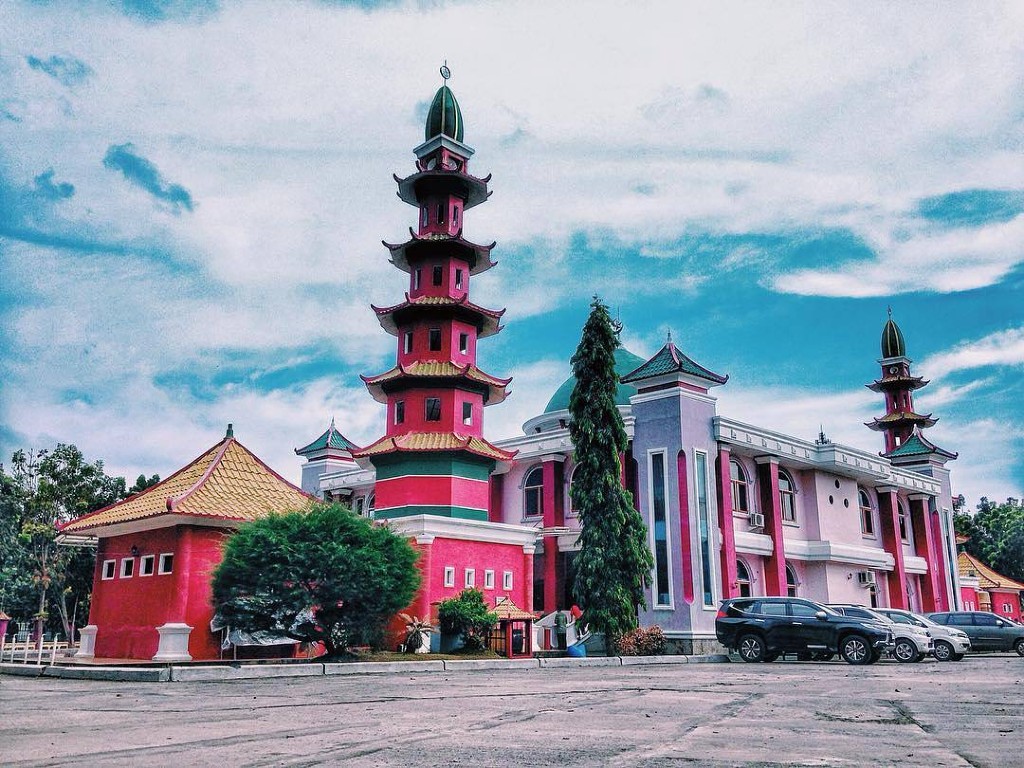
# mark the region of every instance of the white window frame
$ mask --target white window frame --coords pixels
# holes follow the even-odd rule
[[[472,403],[468,401],[464,401],[462,405],[463,413],[462,420],[464,425],[472,425],[473,421],[473,407]],[[468,415],[467,412],[467,405],[468,407]]]
[[[468,354],[469,342],[469,334],[460,332],[459,339],[459,352],[462,354]]]
[[[710,578],[711,603],[704,602],[703,571],[699,572],[698,581],[701,585],[702,610],[717,612],[719,597],[719,576],[716,564],[718,548],[716,537],[716,525],[717,513],[712,473],[712,462],[708,451],[693,449],[694,484],[691,504],[696,506],[696,513],[693,518],[696,523],[698,562],[698,567],[701,566],[704,554],[701,550],[700,531],[700,502],[697,485],[698,455],[704,458],[704,483],[708,537],[708,566]]]
[[[484,590],[493,590],[495,583],[495,574],[494,570],[487,569],[484,573]]]
[[[142,577],[147,577],[155,575],[156,569],[155,555],[149,554],[151,555],[145,555],[140,557],[138,576]],[[144,565],[147,561],[150,565],[150,572],[146,574]]]
[[[101,580],[112,580],[116,577],[117,571],[117,563],[116,559],[112,559],[108,560],[104,560],[103,563],[101,573]],[[109,568],[109,576],[108,573],[108,566]]]
[[[649,547],[655,563],[651,575],[652,610],[663,611],[674,610],[674,590],[670,509],[668,451],[667,447],[659,447],[647,450],[647,484],[649,519]],[[658,598],[656,578],[657,564],[657,557],[655,537],[653,466],[653,457],[657,454],[662,454],[663,472],[663,495],[664,501],[666,554],[668,585],[668,603],[657,603]]]
[[[135,570],[134,565],[135,561],[135,557],[128,557],[123,559],[122,557],[119,574],[119,578],[124,579],[129,579],[133,577]],[[126,573],[130,566],[131,571],[130,573]]]
[[[466,568],[464,572],[464,587],[468,589],[469,588],[475,588],[475,568]]]
[[[174,563],[173,565],[174,553],[172,552],[163,552],[165,553],[160,553],[158,562],[157,575],[168,575],[174,572],[173,571]],[[167,558],[171,558],[171,566],[167,568]]]
[[[410,354],[413,350],[413,331],[405,331],[403,338],[403,354]]]
[[[503,571],[503,585],[502,589],[505,591],[511,591],[513,588],[513,571]]]
[[[443,586],[447,588],[453,588],[455,585],[455,575],[456,569],[452,566],[445,566],[444,571]]]

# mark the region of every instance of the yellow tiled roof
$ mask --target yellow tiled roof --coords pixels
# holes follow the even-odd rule
[[[367,384],[379,384],[402,376],[425,377],[464,376],[472,380],[494,386],[506,386],[511,382],[511,378],[503,379],[489,375],[472,365],[461,366],[449,361],[417,361],[407,365],[399,365],[381,374],[371,377],[363,377]]]
[[[284,511],[305,508],[313,499],[277,474],[232,437],[228,437],[183,468],[146,491],[74,520],[62,527],[61,533],[69,533],[169,514],[216,518],[246,522],[261,518],[273,511]]]
[[[497,600],[496,604],[492,610],[493,613],[497,614],[500,620],[511,620],[515,621],[528,620],[536,620],[535,615],[518,607],[508,598],[502,597]]]
[[[475,454],[501,461],[506,461],[515,457],[515,452],[507,452],[478,437],[472,436],[465,436],[450,432],[413,432],[393,437],[385,437],[361,450],[353,452],[354,456],[360,458],[400,451],[410,451],[466,450]]]
[[[979,581],[979,587],[983,589],[1004,589],[1024,591],[1024,585],[1000,574],[989,567],[973,556],[965,552],[961,552],[958,557],[958,573],[962,576],[976,577]]]

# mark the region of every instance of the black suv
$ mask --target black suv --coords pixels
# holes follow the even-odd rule
[[[1020,656],[1024,656],[1024,627],[1007,618],[988,612],[959,611],[961,612],[947,612],[931,613],[927,616],[936,623],[960,630],[967,634],[971,643],[971,649],[975,651],[1004,651],[1015,650]]]
[[[844,616],[823,605],[805,599],[785,597],[750,597],[724,600],[716,617],[716,633],[718,641],[729,649],[736,650],[745,662],[771,662],[784,653],[806,654],[812,658],[825,658],[839,652],[849,664],[872,664],[894,647],[894,637],[890,628],[880,622]]]

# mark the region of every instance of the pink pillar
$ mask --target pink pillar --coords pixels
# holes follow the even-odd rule
[[[432,580],[433,567],[432,552],[433,535],[417,536],[416,541],[421,555],[417,564],[421,574],[421,584],[414,610],[417,617],[433,623],[432,609],[433,611]]]
[[[947,549],[944,538],[939,510],[934,510],[928,515],[932,532],[932,541],[935,553],[936,573],[939,585],[939,590],[936,594],[937,600],[940,598],[944,600],[943,607],[938,610],[957,610],[958,602],[950,591],[947,575],[952,568],[956,568],[956,563],[949,564],[946,557]]]
[[[492,474],[489,479],[489,497],[488,520],[491,522],[503,522],[503,506],[504,474]]]
[[[927,561],[927,573],[920,579],[921,609],[925,612],[944,610],[942,598],[943,592],[940,579],[941,575],[936,557],[929,508],[930,497],[920,495],[910,496],[910,516],[914,535],[915,553]]]
[[[533,612],[534,608],[534,570],[535,546],[526,544],[523,548],[524,556],[524,586],[525,604],[521,606],[524,610]]]
[[[761,457],[757,459],[758,468],[761,508],[765,518],[765,529],[773,539],[773,552],[764,561],[765,591],[766,596],[785,596],[787,592],[786,561],[781,503],[779,491],[779,471],[778,460],[773,457]]]
[[[677,453],[677,483],[679,502],[679,522],[681,550],[683,596],[686,603],[691,604],[694,599],[694,585],[693,568],[694,564],[691,541],[691,531],[688,494],[688,478],[686,452],[684,450]]]
[[[174,579],[174,592],[166,618],[165,623],[188,623],[186,618],[190,593],[193,530],[191,526],[180,526],[178,530],[177,545],[174,555],[173,565]]]
[[[890,487],[878,488],[879,508],[882,531],[883,548],[894,557],[894,569],[887,574],[889,607],[899,609],[908,609],[908,600],[906,590],[906,576],[901,537],[899,531],[899,509],[896,489]]]
[[[720,445],[717,462],[717,483],[720,533],[722,542],[721,555],[722,593],[723,599],[738,596],[736,554],[730,467],[730,449]]]
[[[562,463],[549,458],[543,461],[543,527],[547,529],[564,526],[563,471]],[[559,601],[562,590],[563,575],[559,555],[557,539],[556,535],[547,535],[544,542],[544,612],[549,613],[559,609]]]

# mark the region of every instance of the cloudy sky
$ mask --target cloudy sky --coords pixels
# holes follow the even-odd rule
[[[883,411],[880,399],[862,386],[876,376],[880,332],[891,304],[918,370],[932,381],[917,397],[918,410],[941,418],[928,436],[961,456],[954,466],[954,493],[1001,498],[1024,490],[1024,3],[631,3],[147,0],[0,2],[0,453],[72,441],[120,475],[168,474],[219,439],[229,421],[242,441],[290,479],[300,476],[293,448],[319,435],[333,415],[351,440],[365,444],[383,432],[382,414],[357,377],[390,367],[396,341],[381,330],[367,304],[395,304],[406,285],[379,242],[403,240],[416,212],[397,199],[391,174],[408,175],[442,60],[449,61],[478,175],[493,174],[491,202],[469,213],[465,234],[478,242],[497,240],[498,267],[474,282],[474,298],[485,306],[508,306],[506,331],[481,345],[481,368],[515,377],[513,398],[487,412],[489,437],[514,436],[564,379],[592,295],[599,294],[620,314],[626,346],[640,355],[656,352],[668,330],[689,355],[732,380],[718,391],[722,414],[810,439],[821,426],[835,440],[878,451],[882,439],[861,424]]]

